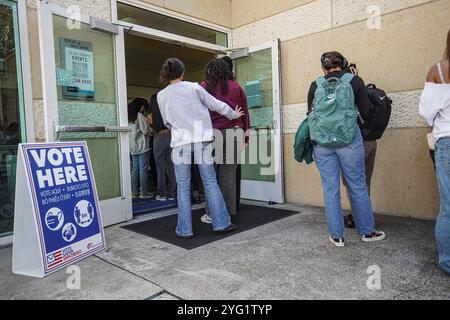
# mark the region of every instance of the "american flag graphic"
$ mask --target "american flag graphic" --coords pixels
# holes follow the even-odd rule
[[[62,251],[60,250],[58,251],[57,251],[52,254],[47,255],[47,260],[48,268],[51,268],[58,265],[63,262]]]

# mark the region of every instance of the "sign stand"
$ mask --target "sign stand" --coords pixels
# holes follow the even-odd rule
[[[19,146],[17,162],[16,180],[15,203],[14,229],[13,240],[13,257],[12,266],[14,273],[36,277],[40,277],[43,269],[43,260],[41,251],[39,247],[39,240],[36,227],[37,223],[32,204],[33,202],[29,186],[27,180],[25,168],[20,164],[24,163],[22,148]]]
[[[92,168],[86,142],[68,143],[19,144],[15,200],[15,213],[13,243],[13,260],[12,267],[13,273],[41,278],[79,261],[104,249],[106,247],[97,194]]]

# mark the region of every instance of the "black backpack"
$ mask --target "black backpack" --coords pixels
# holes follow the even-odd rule
[[[392,109],[392,100],[387,96],[386,92],[382,90],[377,88],[374,84],[369,84],[366,86],[369,98],[369,115],[367,119],[365,119],[364,124],[360,125],[361,130],[364,140],[369,141],[377,140],[381,138],[389,123],[390,118]]]

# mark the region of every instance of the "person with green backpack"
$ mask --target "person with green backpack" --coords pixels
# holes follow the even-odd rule
[[[348,66],[347,60],[338,51],[324,53],[320,59],[325,76],[319,78],[311,84],[308,96],[308,121],[311,140],[314,145],[314,159],[320,173],[324,196],[324,201],[330,235],[329,239],[332,244],[338,247],[345,247],[344,235],[345,231],[343,212],[341,204],[340,182],[341,170],[347,182],[351,205],[357,231],[361,234],[363,242],[372,242],[385,240],[385,232],[376,231],[372,205],[366,184],[365,169],[365,154],[362,135],[357,122],[359,116],[362,122],[367,117],[369,112],[367,91],[363,80],[359,77],[344,71]]]

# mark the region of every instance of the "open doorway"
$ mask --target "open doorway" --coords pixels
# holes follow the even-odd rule
[[[144,37],[131,34],[125,35],[125,49],[127,85],[127,97],[129,102],[136,98],[142,97],[149,100],[152,95],[163,88],[159,83],[159,75],[160,69],[166,59],[170,57],[177,57],[185,63],[186,71],[185,80],[199,83],[204,80],[204,71],[207,63],[216,56],[216,53],[173,44]],[[174,200],[162,201],[158,201],[153,198],[148,199],[133,199],[133,214],[147,213],[158,210],[173,207],[177,204]],[[157,173],[153,154],[151,149],[150,156],[150,168],[148,176],[148,191],[152,194],[156,194]],[[149,145],[152,147],[152,140]]]

